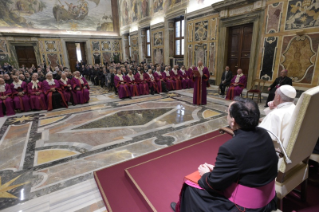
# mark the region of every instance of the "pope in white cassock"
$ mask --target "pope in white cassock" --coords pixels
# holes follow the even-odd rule
[[[291,119],[293,113],[295,108],[295,104],[293,102],[296,95],[296,89],[289,85],[283,85],[277,89],[275,93],[275,97],[273,101],[268,103],[269,108],[264,109],[266,116],[260,124],[259,126],[272,132],[279,138],[282,143],[287,136],[287,129]],[[273,135],[269,133],[273,140],[277,140]]]

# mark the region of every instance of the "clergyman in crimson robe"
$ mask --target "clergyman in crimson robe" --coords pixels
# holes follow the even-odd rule
[[[46,96],[48,108],[48,111],[59,108],[64,107],[68,108],[68,106],[66,102],[58,80],[53,79],[52,73],[50,71],[47,75],[46,73],[46,80],[44,80],[42,84],[44,93]]]
[[[175,88],[174,81],[173,81],[171,76],[170,73],[169,68],[170,67],[166,66],[164,71],[163,74],[164,80],[166,83],[167,87],[169,91],[171,90],[175,90]]]
[[[76,105],[76,98],[73,97],[75,96],[74,93],[72,91],[72,80],[67,78],[65,73],[62,73],[61,75],[61,79],[59,81],[60,86],[64,96],[67,103],[72,102],[72,105]]]
[[[119,98],[122,99],[127,98],[131,98],[131,94],[130,89],[125,80],[125,75],[124,77],[121,73],[121,69],[117,70],[117,75],[114,76],[114,83],[118,91]]]
[[[12,76],[13,81],[11,85],[11,88],[14,105],[15,109],[25,112],[30,111],[31,109],[30,104],[30,100],[27,94],[27,83],[22,81],[15,75]]]
[[[28,92],[30,99],[31,110],[47,110],[47,104],[46,106],[45,96],[43,92],[42,85],[42,81],[41,83],[38,79],[38,75],[39,74],[35,73],[32,75],[32,79],[30,83],[29,81],[28,88]]]
[[[161,71],[161,67],[159,65],[156,69],[156,70],[153,75],[154,75],[155,78],[158,86],[158,91],[161,92],[166,92],[166,93],[168,92],[166,83],[163,75]]]
[[[135,79],[138,84],[139,88],[139,94],[142,95],[148,95],[149,93],[149,87],[147,82],[146,81],[145,76],[144,69],[140,69],[140,72],[136,73],[135,75]]]
[[[170,72],[170,76],[171,76],[173,81],[174,81],[175,90],[180,90],[181,88],[181,81],[180,77],[181,78],[178,72],[178,65],[174,65],[174,67]]]
[[[182,89],[186,89],[190,87],[190,81],[191,81],[188,75],[188,73],[185,69],[185,66],[182,66],[180,70],[178,72],[181,78],[181,81]]]
[[[138,87],[137,83],[136,83],[134,75],[133,76],[132,71],[133,70],[129,69],[128,73],[125,77],[126,81],[127,82],[130,89],[131,95],[134,96],[139,96]]]
[[[190,67],[187,71],[188,76],[190,80],[189,81],[189,88],[194,88],[194,81],[192,80],[193,78],[193,70],[195,67],[196,66],[191,66],[193,67]]]
[[[247,77],[242,73],[242,69],[238,69],[237,71],[237,75],[232,78],[231,83],[227,92],[226,100],[233,100],[236,96],[240,96],[242,92],[242,90],[246,87],[247,83]]]
[[[13,105],[13,101],[11,97],[10,98],[11,94],[12,94],[10,85],[5,83],[4,79],[0,78],[0,117],[3,117],[6,112],[6,116],[15,115],[14,107]]]
[[[148,83],[149,87],[151,91],[151,93],[153,96],[155,92],[159,93],[157,83],[154,76],[152,72],[152,69],[149,69],[147,74],[146,76],[146,80]]]
[[[75,75],[72,79],[72,86],[74,95],[75,103],[80,104],[88,103],[89,99],[89,91],[90,87],[89,87],[88,83],[84,77],[82,77],[79,71],[77,71],[74,73]]]
[[[209,72],[207,67],[204,67],[202,61],[199,61],[198,63],[198,67],[194,67],[193,72],[194,89],[193,100],[193,104],[200,105],[206,105],[207,103],[207,87],[209,87],[209,81],[208,83],[209,77]]]

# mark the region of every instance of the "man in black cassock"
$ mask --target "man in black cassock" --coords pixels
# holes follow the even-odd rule
[[[276,78],[276,79],[268,89],[269,93],[269,95],[267,99],[265,107],[268,107],[268,102],[273,101],[275,96],[275,92],[277,88],[283,85],[291,85],[292,87],[292,79],[288,77],[287,76],[288,70],[282,70],[280,73],[280,77]]]
[[[223,72],[221,80],[222,80],[219,86],[219,87],[221,91],[221,95],[225,95],[225,90],[226,86],[229,86],[231,82],[232,78],[232,73],[229,69],[229,66],[226,66],[225,69],[225,71]]]
[[[212,212],[235,211],[246,211],[263,212],[276,210],[275,178],[277,177],[277,166],[278,160],[272,140],[268,133],[265,129],[257,127],[260,115],[258,105],[250,99],[243,99],[237,96],[234,101],[229,106],[227,120],[229,125],[234,132],[235,136],[220,147],[217,156],[215,166],[206,163],[199,166],[198,170],[201,177],[198,183],[199,187],[189,184],[185,181],[180,194],[180,201],[177,203],[171,203],[171,208],[177,212]],[[264,192],[260,201],[257,202],[260,206],[249,207],[252,203],[256,205],[256,201],[250,201],[256,197],[254,196],[255,191],[260,191]],[[249,190],[244,195],[238,195],[238,191],[243,187]],[[244,205],[239,204],[240,199],[247,201]],[[234,199],[230,199],[229,191],[233,195]]]

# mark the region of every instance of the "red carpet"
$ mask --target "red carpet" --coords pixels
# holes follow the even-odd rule
[[[206,162],[209,163],[214,163],[218,150],[219,146],[231,138],[229,135],[220,135],[218,131],[204,135],[179,144],[139,157],[95,172],[94,175],[106,206],[109,212],[125,212],[130,211],[135,212],[154,211],[134,185],[128,176],[126,175],[124,170],[128,168],[128,172],[135,177],[140,187],[150,200],[156,209],[156,211],[170,211],[170,201],[177,201],[180,189],[181,188],[184,176],[196,170],[199,164]],[[144,172],[139,172],[144,169]]]
[[[161,212],[170,212],[170,202],[178,200],[178,196],[182,185],[184,176],[193,172],[197,169],[198,165],[205,162],[214,164],[219,146],[231,138],[229,135],[220,135],[218,131],[207,134],[173,146],[109,167],[95,172],[94,175],[106,206],[109,212],[125,212],[129,211],[136,212],[156,211]],[[308,195],[307,202],[302,202],[298,196],[292,191],[284,200],[284,208],[283,212],[319,212],[319,203],[318,199],[319,193],[319,187],[309,182],[307,191]],[[317,178],[319,173],[314,174]]]

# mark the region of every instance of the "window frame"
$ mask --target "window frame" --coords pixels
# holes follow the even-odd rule
[[[185,44],[185,32],[184,34],[183,29],[185,29],[185,21],[183,16],[179,17],[181,18],[175,19],[174,20],[174,57],[177,58],[183,58],[185,54],[185,48],[184,51],[184,55],[182,52],[183,47],[182,42],[183,44],[182,40],[184,40],[184,46]],[[179,22],[180,24],[180,32],[179,37],[176,37],[176,23]],[[180,53],[178,56],[176,53],[176,41],[180,40],[178,41],[180,41]],[[184,27],[182,27],[182,24],[184,20]]]
[[[146,55],[145,53],[146,57],[147,58],[151,58],[152,53],[150,52],[152,52],[151,49],[151,33],[150,28],[148,28],[145,30],[146,34],[145,38],[146,48]],[[150,50],[149,54],[150,53],[148,57],[148,44],[150,46]],[[147,39],[148,37],[148,31],[149,33],[149,43]]]

